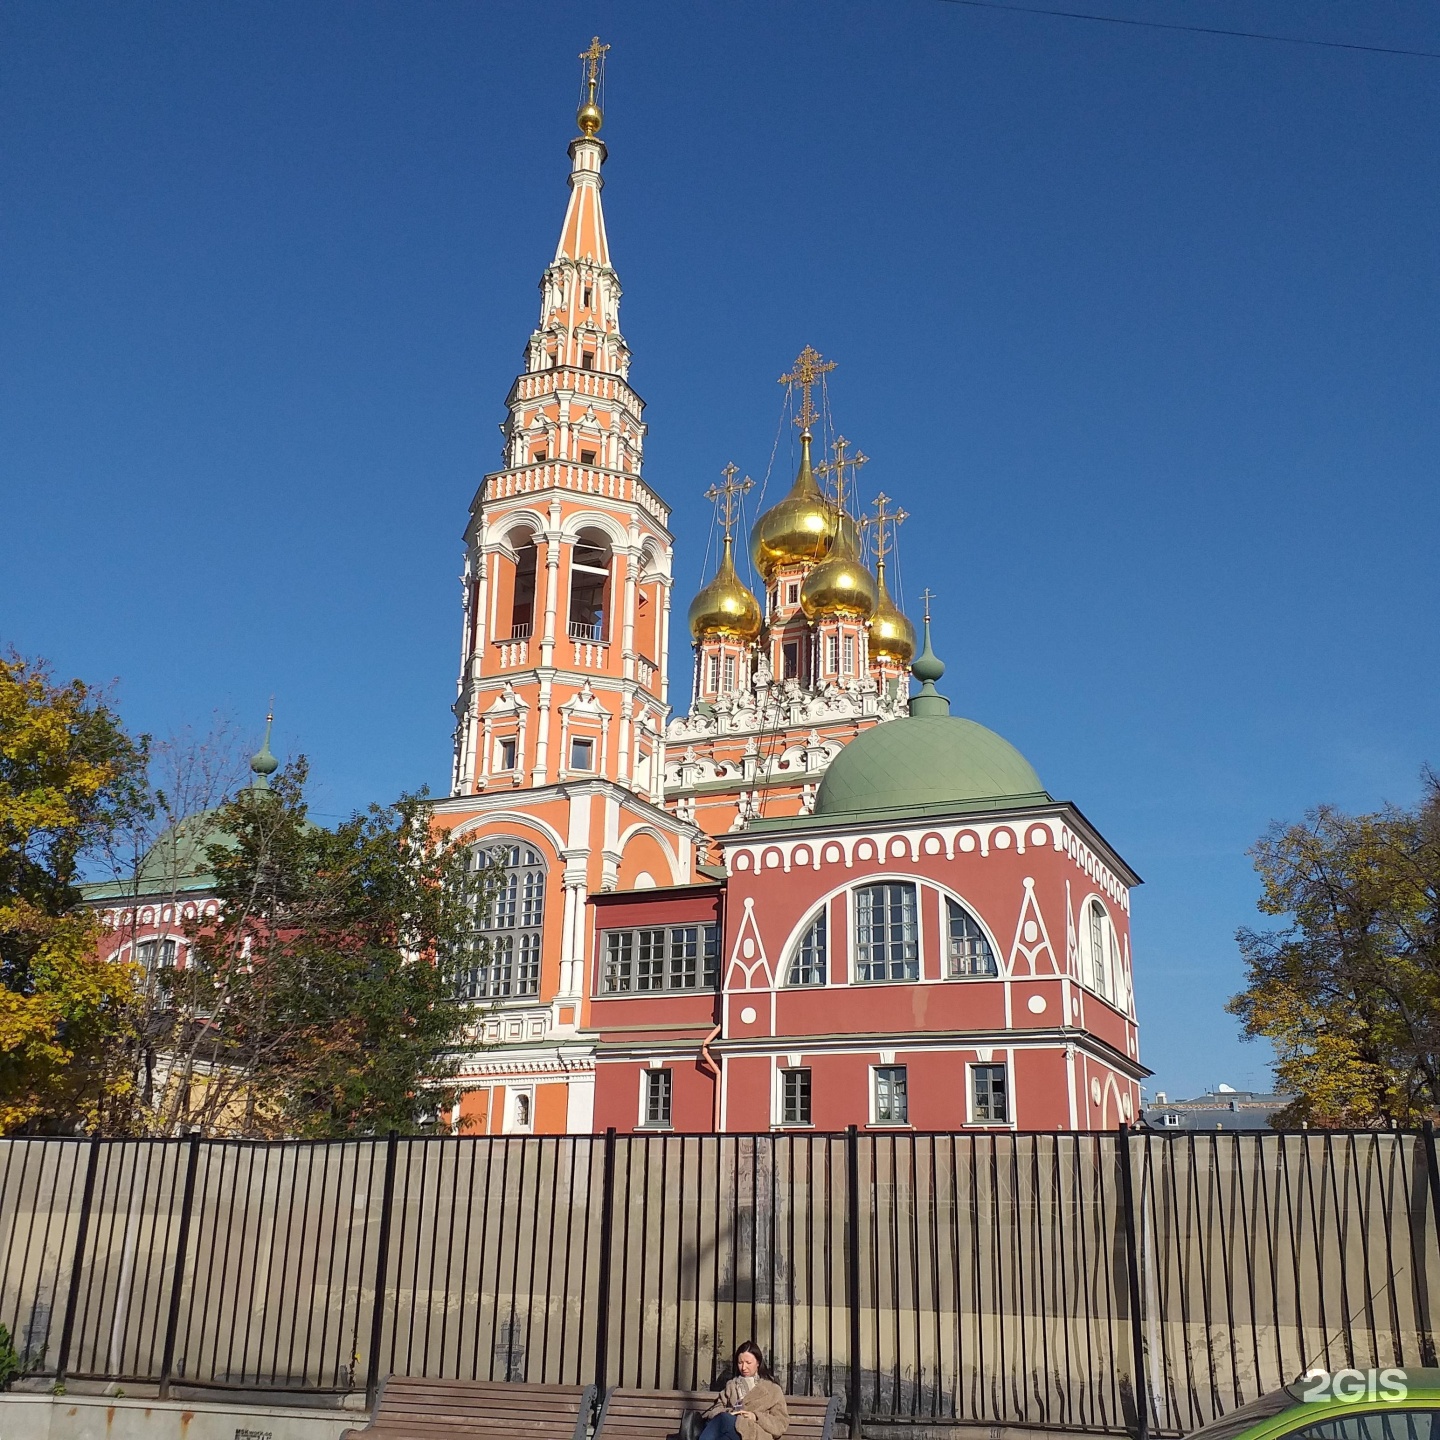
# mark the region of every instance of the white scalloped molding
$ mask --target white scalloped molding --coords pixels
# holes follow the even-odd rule
[[[1058,817],[1029,817],[1023,820],[978,820],[959,823],[901,827],[829,836],[810,834],[796,838],[764,837],[724,847],[727,874],[808,869],[819,871],[831,865],[851,869],[857,863],[869,865],[943,855],[947,861],[976,853],[983,858],[997,851],[1024,855],[1028,849],[1045,848],[1063,853],[1128,915],[1130,904],[1128,887],[1071,826]]]

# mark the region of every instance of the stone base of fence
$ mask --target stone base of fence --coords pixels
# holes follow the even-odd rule
[[[169,1400],[133,1395],[54,1395],[14,1391],[0,1395],[0,1436],[5,1440],[337,1440],[344,1429],[365,1424],[365,1414],[361,1410],[290,1404],[267,1404],[250,1399]]]

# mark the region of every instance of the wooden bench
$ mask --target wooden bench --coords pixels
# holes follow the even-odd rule
[[[689,1410],[701,1411],[709,1407],[717,1397],[716,1391],[649,1391],[615,1387],[606,1392],[593,1440],[674,1440],[678,1436],[682,1415]],[[831,1440],[840,1404],[839,1397],[786,1396],[790,1424],[784,1440]]]
[[[345,1430],[339,1440],[456,1440],[460,1437],[495,1440],[516,1436],[516,1440],[585,1440],[595,1400],[595,1387],[426,1379],[392,1376],[383,1381],[370,1422],[362,1429]]]

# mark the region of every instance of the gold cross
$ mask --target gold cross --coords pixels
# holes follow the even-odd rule
[[[705,493],[705,498],[714,502],[724,528],[724,537],[727,542],[731,539],[734,525],[739,510],[740,500],[753,486],[753,480],[747,476],[737,484],[734,478],[739,468],[732,462],[723,468],[724,484],[711,486]]]
[[[830,446],[835,459],[818,467],[817,474],[833,478],[835,508],[846,511],[846,486],[855,481],[855,472],[868,461],[869,457],[857,449],[853,457],[847,458],[846,453],[852,443],[841,436]]]
[[[802,402],[793,423],[808,432],[817,415],[812,403],[811,394],[813,386],[820,377],[836,368],[836,361],[823,361],[819,353],[807,345],[797,358],[792,372],[779,377],[779,383],[789,386],[800,385],[802,393]]]
[[[892,503],[889,497],[882,492],[874,500],[874,514],[865,518],[864,525],[875,529],[875,548],[877,565],[883,567],[886,557],[894,548],[894,530],[910,516],[902,508],[888,509]]]
[[[592,100],[599,70],[605,55],[611,47],[607,44],[602,46],[597,35],[593,37],[589,47],[586,52],[581,52],[578,58],[587,63],[586,79],[591,88],[591,96]]]
[[[924,606],[924,618],[927,623],[931,618],[931,602],[936,596],[928,587],[922,592],[920,597]]]

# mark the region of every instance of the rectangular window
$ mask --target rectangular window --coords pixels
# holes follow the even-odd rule
[[[1093,986],[1097,993],[1108,998],[1107,970],[1107,918],[1103,909],[1098,903],[1092,902],[1089,908],[1090,926],[1090,942],[1093,978]]]
[[[731,693],[735,690],[736,676],[736,662],[734,656],[727,656],[724,661],[723,693]]]
[[[874,1124],[908,1124],[908,1110],[907,1075],[905,1066],[886,1066],[873,1068],[874,1102]]]
[[[781,1070],[782,1087],[781,1100],[781,1123],[787,1125],[811,1125],[811,1072],[808,1067]]]
[[[572,738],[570,748],[570,770],[589,771],[594,769],[594,741],[590,738]]]
[[[848,635],[843,638],[843,673],[847,675],[855,673],[855,636]]]
[[[589,465],[595,464],[596,460],[596,452],[592,449],[582,449],[580,453],[580,460],[582,464]]]
[[[532,458],[534,463],[545,463],[548,459],[548,451],[542,448],[535,451]]]
[[[718,978],[719,928],[716,924],[608,931],[603,933],[602,993],[612,994],[645,991],[714,989]]]
[[[905,981],[918,979],[918,927],[915,886],[904,881],[859,887],[856,891],[856,978],[862,982]]]
[[[797,605],[799,601],[799,597],[800,587],[798,583],[790,583],[787,587],[787,604],[791,606]]]
[[[656,1128],[669,1128],[671,1124],[672,1094],[672,1071],[668,1069],[652,1069],[643,1072],[644,1086],[644,1126]]]
[[[720,660],[718,656],[711,656],[709,660],[709,690],[713,693],[718,693],[720,682]]]
[[[592,290],[589,286],[582,289],[582,306],[589,307],[592,302]]]
[[[784,644],[782,651],[782,678],[787,680],[798,678],[799,672],[799,644],[793,642]]]
[[[517,739],[513,737],[506,737],[498,741],[497,769],[504,771],[512,771],[516,768],[517,754]]]
[[[1008,1123],[1007,1073],[1004,1065],[984,1064],[971,1066],[972,1088],[972,1120],[976,1123]]]
[[[581,363],[582,369],[589,370],[594,370],[595,357],[594,352],[588,351],[582,352]]]
[[[834,674],[838,673],[840,664],[840,644],[839,637],[831,634],[827,639],[827,667],[828,673]]]

